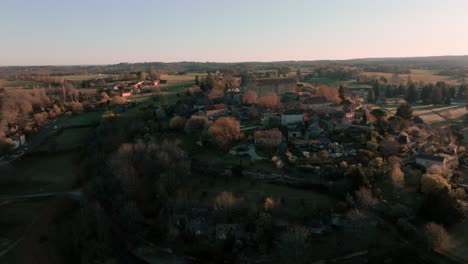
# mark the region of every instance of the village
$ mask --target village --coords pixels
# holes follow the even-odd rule
[[[296,72],[281,73],[274,71],[244,72],[234,75],[218,71],[203,73],[161,75],[154,72],[128,72],[113,78],[67,82],[62,102],[38,110],[29,121],[22,120],[7,127],[3,134],[11,144],[11,152],[3,157],[3,162],[12,162],[26,155],[51,155],[64,147],[54,142],[54,137],[64,138],[75,129],[93,129],[117,122],[138,122],[137,129],[129,124],[130,141],[164,144],[168,140],[177,142],[189,156],[191,178],[182,185],[190,189],[175,206],[166,246],[173,248],[175,243],[184,243],[181,253],[203,259],[195,244],[200,243],[212,252],[214,258],[224,258],[217,247],[211,247],[205,244],[212,240],[230,249],[222,254],[243,253],[229,259],[252,259],[247,249],[254,248],[262,254],[258,261],[271,262],[269,251],[277,246],[288,247],[291,235],[300,236],[299,242],[317,250],[310,254],[301,249],[300,255],[308,259],[340,262],[369,260],[380,261],[398,260],[402,237],[411,241],[425,241],[423,229],[416,224],[423,216],[449,227],[463,221],[462,212],[466,210],[468,158],[463,137],[457,130],[449,126],[432,125],[417,115],[404,98],[371,98],[374,88],[350,89],[344,85],[329,85],[311,82]],[[140,245],[132,253],[145,259],[159,255],[153,248]],[[336,248],[340,241],[356,235],[366,237],[360,243],[341,245],[340,249],[331,251],[326,248]],[[423,261],[427,255],[417,246],[414,261]],[[66,147],[74,152],[78,145]],[[178,85],[177,80],[182,78],[186,81]],[[71,88],[82,86],[87,90]],[[81,152],[87,148],[78,147]],[[389,226],[389,221],[397,224]]]

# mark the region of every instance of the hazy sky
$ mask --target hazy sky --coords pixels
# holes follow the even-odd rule
[[[367,57],[387,57],[468,54],[468,0],[211,0],[48,0],[0,0],[0,65],[102,64],[125,62],[174,61],[265,61],[288,60],[341,59]]]

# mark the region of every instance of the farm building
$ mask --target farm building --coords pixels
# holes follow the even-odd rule
[[[304,121],[304,115],[302,111],[301,110],[291,109],[290,110],[286,110],[281,116],[281,121],[283,125],[293,124],[298,123],[303,123]]]
[[[457,166],[458,166],[458,160],[456,156],[453,157],[428,155],[424,154],[418,154],[416,157],[416,164],[420,165],[426,168],[428,168],[432,166],[441,166],[447,168],[453,168]]]

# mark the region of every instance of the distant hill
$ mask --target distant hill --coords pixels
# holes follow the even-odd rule
[[[468,55],[460,56],[442,56],[420,57],[384,58],[364,58],[345,60],[327,60],[305,61],[287,61],[265,62],[237,62],[233,63],[215,62],[190,62],[186,61],[165,63],[161,62],[129,63],[123,63],[108,65],[86,65],[64,66],[8,66],[0,67],[0,76],[14,74],[41,74],[62,75],[82,73],[102,73],[111,74],[120,73],[124,71],[147,71],[152,68],[164,73],[172,73],[216,71],[217,70],[228,72],[239,72],[249,70],[264,70],[279,69],[283,67],[316,67],[320,65],[347,65],[360,66],[379,65],[403,67],[407,69],[412,68],[443,70],[454,68],[458,68],[464,71],[468,68]]]
[[[463,55],[459,56],[440,56],[418,57],[411,57],[389,58],[368,58],[345,60],[335,62],[340,62],[354,64],[382,64],[405,65],[430,65],[457,66],[468,67],[468,55]]]

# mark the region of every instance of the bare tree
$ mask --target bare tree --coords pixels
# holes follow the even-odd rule
[[[77,102],[72,102],[71,104],[70,102],[70,107],[72,112],[76,114],[83,113],[84,109],[83,105],[81,103]]]
[[[255,104],[257,101],[257,93],[254,91],[248,91],[244,93],[243,98],[243,102],[246,104]]]
[[[425,229],[426,238],[427,240],[429,249],[431,249],[437,251],[441,251],[448,248],[450,241],[450,237],[443,226],[440,225],[433,222],[429,222],[431,223],[426,224]]]
[[[186,121],[187,121],[184,117],[178,116],[174,116],[170,121],[170,128],[173,129],[180,130],[184,129]]]
[[[426,193],[434,193],[444,189],[446,189],[450,190],[451,186],[446,179],[436,174],[433,174],[427,173],[422,176],[420,181],[421,187],[421,192]]]
[[[263,96],[257,99],[257,104],[265,107],[271,109],[278,107],[279,103],[279,99],[278,95],[274,94],[269,95]]]
[[[126,104],[127,99],[125,97],[117,96],[113,96],[109,103],[111,107],[112,106],[122,105]]]
[[[282,234],[278,243],[278,252],[285,264],[286,263],[295,263],[299,264],[304,263],[309,263],[308,257],[310,253],[311,246],[308,242],[310,231],[306,227],[302,226],[295,226],[288,228],[288,230]]]
[[[131,198],[137,201],[147,202],[158,197],[162,199],[171,195],[177,187],[181,184],[183,180],[190,172],[190,162],[185,152],[178,146],[178,142],[163,141],[161,144],[139,142],[132,144],[130,143],[122,144],[117,151],[111,156],[110,165],[113,173],[122,185],[124,189]]]
[[[208,99],[212,100],[218,98],[222,98],[224,95],[224,91],[222,89],[215,88],[211,89],[211,90],[208,95]]]
[[[357,191],[355,192],[356,200],[356,201],[359,206],[360,207],[364,209],[370,209],[377,205],[378,201],[373,195],[371,191],[368,189],[364,187],[362,187]]]
[[[240,131],[240,122],[234,118],[230,117],[221,117],[214,122],[212,126],[208,130],[209,134],[213,137],[220,147],[226,149],[230,147],[234,141],[236,141],[240,139],[242,135]]]
[[[382,153],[387,156],[390,156],[398,154],[400,150],[400,146],[399,144],[394,137],[388,136],[387,137],[383,139],[380,143],[380,148]]]
[[[282,134],[280,130],[276,128],[268,130],[257,130],[254,134],[254,136],[256,144],[262,145],[268,147],[275,148],[273,147],[278,147],[281,142],[282,138]]]
[[[401,169],[401,159],[395,156],[393,156],[389,158],[390,169],[389,174],[391,182],[395,188],[400,188],[404,187],[405,176],[402,170]]]
[[[335,103],[339,103],[341,100],[339,96],[339,92],[337,87],[321,85],[321,86],[318,87],[318,94],[325,98],[327,99],[325,100]]]
[[[185,124],[185,129],[184,127],[185,132],[189,134],[196,133],[201,133],[202,131],[210,126],[212,122],[208,120],[208,118],[204,116],[198,116],[194,115],[190,117]]]

